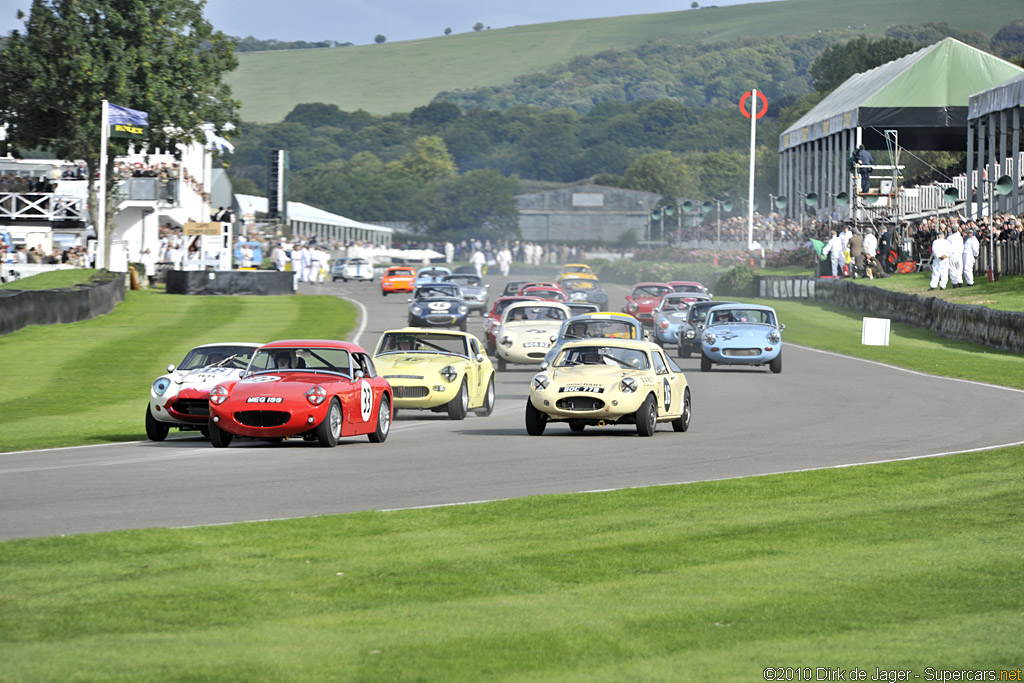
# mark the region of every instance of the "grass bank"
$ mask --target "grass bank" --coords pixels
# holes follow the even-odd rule
[[[353,305],[331,296],[235,297],[204,297],[167,295],[160,290],[130,291],[110,315],[66,325],[30,326],[0,338],[0,451],[111,442],[145,438],[144,417],[151,382],[171,363],[177,364],[194,345],[220,341],[245,341],[262,342],[290,338],[344,339],[355,324],[356,312]]]
[[[432,510],[358,514],[208,528],[135,531],[0,543],[0,634],[6,679],[140,681],[184,680],[507,681],[759,681],[769,666],[909,669],[923,677],[926,669],[1015,669],[1021,664],[1024,596],[1020,589],[1020,539],[1024,534],[1022,448],[929,460],[597,494],[561,495]]]

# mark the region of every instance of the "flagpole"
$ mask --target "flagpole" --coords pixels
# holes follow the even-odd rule
[[[756,137],[756,126],[758,102],[757,89],[752,90],[751,105],[751,115],[749,173],[748,196],[748,250],[752,248],[753,244],[754,182],[756,149],[755,145]]]
[[[106,214],[106,194],[107,180],[106,175],[109,126],[109,117],[108,102],[105,98],[102,102],[101,125],[101,136],[100,165],[98,199],[98,213],[96,229],[97,237],[96,268],[101,269],[106,267],[105,248]]]

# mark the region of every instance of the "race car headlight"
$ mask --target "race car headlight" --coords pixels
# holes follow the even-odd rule
[[[162,377],[154,381],[152,388],[153,392],[158,396],[163,396],[171,384],[170,378]]]
[[[440,370],[440,374],[446,381],[450,383],[454,381],[458,377],[458,373],[456,369],[451,365],[447,365]]]
[[[410,310],[413,314],[419,316],[417,315],[421,315],[422,311],[422,307],[418,305],[413,305]]]
[[[777,330],[773,330],[766,335],[770,343],[777,344],[781,341],[781,335]]]
[[[469,307],[464,304],[462,304],[458,306],[458,311],[460,314],[464,314],[468,312],[468,308]]]
[[[634,393],[637,389],[637,383],[635,379],[631,377],[626,377],[621,380],[619,387],[623,393]]]
[[[662,330],[667,330],[669,326],[669,325],[668,321],[663,319],[664,320],[661,320],[659,324]]]
[[[627,310],[630,312],[634,312],[638,311],[639,307],[639,305],[635,302],[630,301],[627,305]]]
[[[587,299],[585,292],[573,292],[569,294],[569,299],[572,301],[582,301]]]
[[[691,329],[687,329],[685,333],[685,337],[688,339],[694,339],[696,335],[695,330]]]
[[[500,344],[505,347],[511,347],[513,344],[513,339],[509,336],[505,335],[500,341]]]
[[[545,390],[548,387],[550,380],[546,375],[540,374],[534,377],[532,382],[533,388],[539,391]]]
[[[218,406],[222,404],[227,400],[229,392],[225,386],[221,385],[216,385],[210,392],[209,397],[209,401],[213,404]]]
[[[310,388],[305,394],[307,401],[314,406],[320,406],[326,399],[327,393],[325,388],[321,385],[317,385]]]
[[[702,341],[707,344],[714,344],[716,341],[716,335],[711,332],[707,332],[702,336]]]

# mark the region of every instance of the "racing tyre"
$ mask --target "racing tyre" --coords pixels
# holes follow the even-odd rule
[[[684,432],[688,431],[691,417],[691,398],[688,386],[684,391],[683,400],[683,409],[682,414],[671,423],[675,432]]]
[[[374,432],[368,434],[369,441],[373,443],[383,443],[387,438],[389,433],[392,416],[390,401],[387,395],[382,395],[378,410],[377,421],[377,426]]]
[[[532,436],[537,436],[542,435],[545,429],[548,418],[546,414],[536,409],[533,405],[531,401],[527,399],[525,418],[527,433]]]
[[[208,428],[210,441],[213,446],[219,448],[223,448],[228,447],[234,435],[221,429],[214,423],[210,421]]]
[[[169,432],[170,425],[159,421],[153,416],[149,406],[147,406],[146,418],[145,423],[147,437],[153,441],[164,441]]]
[[[691,352],[688,348],[684,348],[680,346],[677,353],[678,357],[683,359],[687,359],[691,357]]]
[[[448,416],[452,420],[462,420],[466,417],[468,410],[468,389],[464,378],[457,394],[447,405]]]
[[[655,399],[653,395],[648,395],[644,402],[636,414],[636,427],[638,435],[647,437],[653,435],[656,429],[657,415],[657,407]]]
[[[468,330],[468,317],[467,319],[463,319],[459,326],[460,331],[465,332],[469,331]]]
[[[496,346],[488,340],[485,344],[485,348],[487,355],[492,356],[496,356],[497,352]]]
[[[781,373],[782,369],[782,363],[781,350],[780,353],[770,362],[769,367],[771,372],[777,374]]]
[[[315,431],[317,440],[320,446],[325,447],[336,447],[341,434],[342,416],[341,408],[337,398],[332,398],[325,416],[321,423],[317,426]]]
[[[503,372],[507,371],[507,364],[504,358],[497,356],[498,367],[497,367],[498,371]]]
[[[701,372],[710,372],[712,365],[711,360],[702,352],[701,359]]]
[[[489,380],[484,399],[484,403],[482,407],[476,410],[476,415],[483,417],[489,416],[493,410],[495,401],[495,394],[494,377],[493,373]]]
[[[570,431],[578,433],[584,431],[586,425],[581,421],[575,420],[571,420],[569,423]]]
[[[386,297],[387,296],[387,292],[382,290],[382,296]]]

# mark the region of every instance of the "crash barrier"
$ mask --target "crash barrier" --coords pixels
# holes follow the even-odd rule
[[[47,290],[20,290],[6,289],[0,290],[0,334],[6,334],[30,325],[62,323],[71,323],[93,318],[113,312],[115,305],[125,299],[126,277],[118,272],[111,279],[93,284],[80,284],[73,288],[62,288]]]
[[[795,298],[814,298],[817,278],[798,277],[760,276],[758,280],[759,296],[763,298],[786,299]]]
[[[290,295],[295,293],[294,274],[289,272],[282,272],[266,270],[240,271],[193,271],[169,270],[166,273],[166,293],[171,294],[208,295]]]
[[[938,298],[893,292],[844,280],[834,280],[827,278],[814,281],[806,286],[810,296],[802,297],[911,325],[929,330],[942,338],[979,344],[995,349],[1016,353],[1024,353],[1024,313],[990,309],[982,306],[953,304]],[[798,298],[784,295],[790,292],[806,291],[796,283],[800,278],[762,277],[759,285],[760,295],[765,298]],[[789,285],[773,281],[790,281]]]

